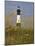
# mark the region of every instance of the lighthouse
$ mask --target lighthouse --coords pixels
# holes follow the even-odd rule
[[[21,11],[19,5],[17,8],[17,16],[16,25],[17,27],[21,27],[21,17],[20,13]]]

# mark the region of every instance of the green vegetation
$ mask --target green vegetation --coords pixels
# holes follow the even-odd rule
[[[34,43],[34,37],[33,39],[34,33],[33,35],[34,31],[30,29],[19,28],[13,27],[15,28],[8,27],[10,28],[6,28],[5,31],[5,43],[6,45],[15,44],[30,44]]]

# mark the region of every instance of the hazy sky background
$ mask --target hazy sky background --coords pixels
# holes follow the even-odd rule
[[[10,1],[6,1],[5,6],[6,11],[5,9],[6,15],[7,15],[11,12],[17,9],[17,5],[18,7],[19,5],[22,12],[22,14],[25,14],[23,15],[28,16],[33,15],[33,3],[29,2],[18,2]]]

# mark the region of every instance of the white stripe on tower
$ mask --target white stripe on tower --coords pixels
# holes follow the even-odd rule
[[[20,15],[17,15],[17,23],[21,23],[21,20]]]

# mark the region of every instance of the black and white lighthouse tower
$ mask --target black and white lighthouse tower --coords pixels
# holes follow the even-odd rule
[[[21,11],[20,10],[20,6],[18,6],[17,9],[17,20],[16,25],[17,27],[21,27],[21,18],[20,15],[21,17],[20,13]]]

